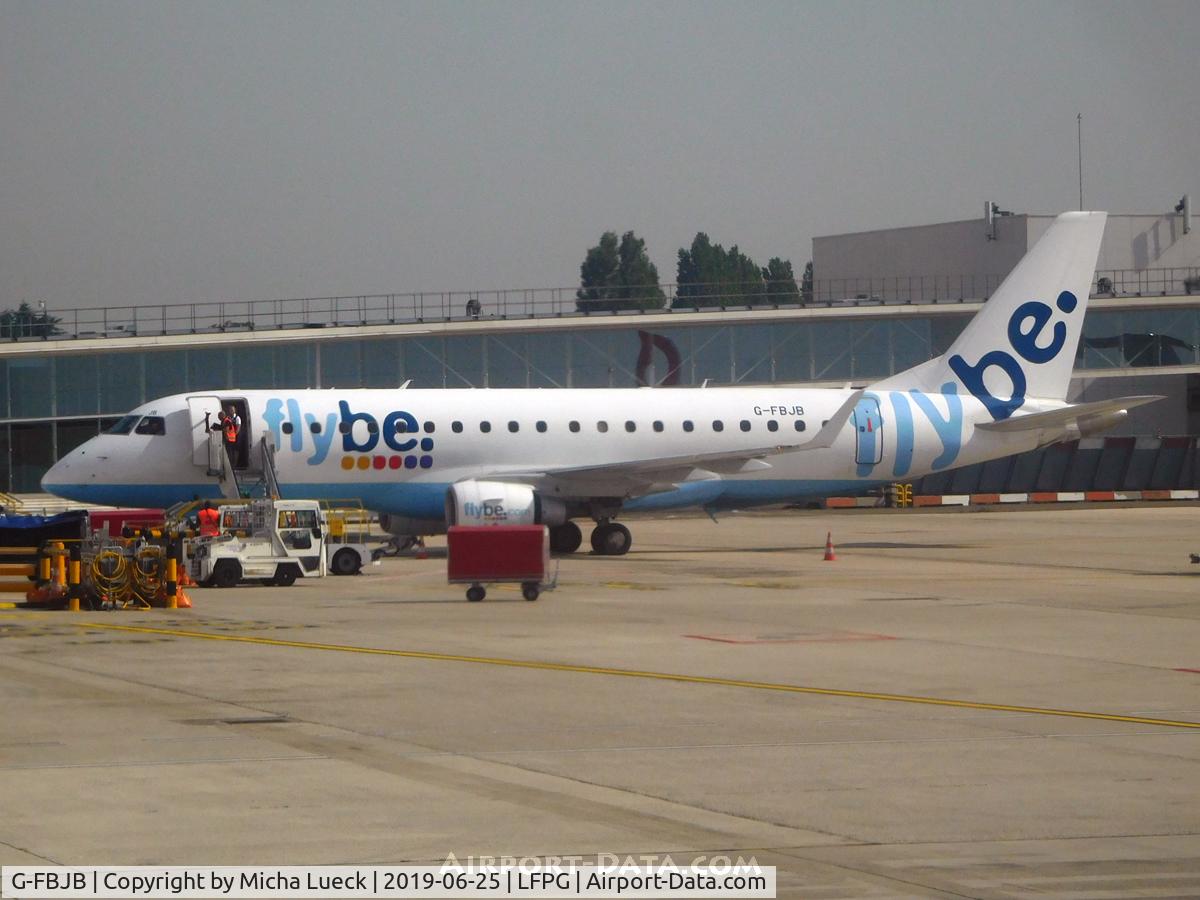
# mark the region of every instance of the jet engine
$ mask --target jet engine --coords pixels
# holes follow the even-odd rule
[[[544,524],[552,527],[567,522],[567,508],[562,500],[541,495],[530,486],[522,484],[471,480],[450,485],[446,498],[446,520],[449,525],[511,525]]]

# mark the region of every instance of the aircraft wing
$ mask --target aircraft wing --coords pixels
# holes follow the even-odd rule
[[[1163,399],[1163,395],[1142,395],[1070,405],[1053,410],[1013,416],[1003,420],[975,425],[980,430],[1008,433],[1032,430],[1049,430],[1066,428],[1074,423],[1086,424],[1086,420],[1108,416],[1114,413],[1123,413],[1133,408]]]
[[[717,479],[722,476],[767,469],[771,466],[764,458],[778,454],[830,447],[852,414],[863,391],[853,393],[813,438],[805,442],[690,454],[671,457],[655,457],[584,466],[551,467],[538,471],[503,471],[477,476],[479,480],[523,483],[532,485],[555,495],[572,497],[611,496],[629,497],[674,489],[680,482]]]

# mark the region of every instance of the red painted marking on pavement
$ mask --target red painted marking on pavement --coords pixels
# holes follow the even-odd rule
[[[791,643],[812,643],[898,640],[894,636],[879,634],[848,632],[834,632],[830,633],[764,635],[751,636],[684,634],[686,638],[729,644],[768,644]]]

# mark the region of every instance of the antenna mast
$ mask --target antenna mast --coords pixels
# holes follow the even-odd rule
[[[1083,187],[1082,164],[1082,113],[1077,113],[1078,149],[1078,162],[1079,184],[1079,209],[1081,212],[1084,208],[1083,203]]]

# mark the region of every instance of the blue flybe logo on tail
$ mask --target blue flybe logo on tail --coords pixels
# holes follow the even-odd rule
[[[410,412],[399,410],[390,411],[380,421],[370,413],[354,411],[346,400],[339,401],[337,413],[329,412],[322,418],[302,410],[297,399],[269,398],[266,403],[263,419],[278,448],[298,453],[310,451],[306,464],[316,466],[324,462],[336,446],[342,452],[341,466],[345,469],[400,469],[429,468],[434,464],[430,453],[433,449],[432,426],[427,423],[422,437],[422,426]]]
[[[1025,403],[1027,380],[1021,362],[1005,349],[985,352],[973,366],[957,353],[949,358],[948,365],[970,393],[981,401],[995,420],[1007,419]],[[1054,310],[1047,304],[1040,301],[1027,301],[1014,311],[1008,323],[1007,335],[1010,346],[1025,361],[1038,365],[1048,363],[1059,355],[1066,343],[1068,329],[1063,321],[1054,322],[1048,342],[1043,345],[1039,341],[1054,315]],[[1007,398],[995,396],[985,383],[985,373],[990,369],[996,369],[1008,379],[1012,389]],[[1074,294],[1064,290],[1058,297],[1055,305],[1063,314],[1070,314],[1077,308],[1078,302]]]

